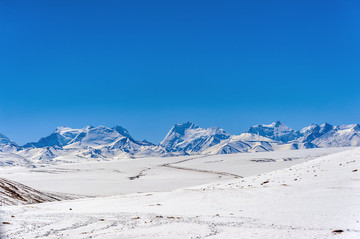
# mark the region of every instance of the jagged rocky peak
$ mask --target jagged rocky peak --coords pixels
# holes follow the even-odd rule
[[[120,126],[115,126],[113,129],[121,135],[128,138],[132,138],[127,129],[124,128]]]
[[[319,132],[323,134],[329,132],[329,131],[334,129],[334,126],[327,123],[323,123],[325,124],[320,125],[320,130]]]
[[[271,125],[260,124],[250,127],[250,129],[246,132],[259,135],[278,141],[285,143],[298,138],[301,135],[299,131],[292,129],[279,121],[277,121],[270,124]]]
[[[279,121],[275,121],[277,122],[273,122],[271,125],[274,127],[278,127],[282,125],[284,125]]]
[[[174,125],[164,139],[160,144],[164,148],[171,152],[199,152],[204,150],[213,145],[218,144],[222,140],[227,139],[231,136],[222,129],[217,127],[208,128],[204,129],[196,125],[191,122],[186,122],[186,123]]]
[[[184,135],[187,129],[196,129],[200,128],[200,127],[189,121],[188,122],[181,124],[175,124],[171,130],[169,131],[172,132],[177,133],[181,135]]]
[[[164,139],[160,144],[162,146],[163,146],[168,149],[171,149],[177,141],[181,140],[181,138],[185,136],[187,130],[193,128],[200,128],[191,122],[189,120],[188,122],[181,124],[175,124],[170,130],[167,134]]]

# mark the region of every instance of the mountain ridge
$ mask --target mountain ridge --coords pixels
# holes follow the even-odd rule
[[[268,124],[259,124],[252,126],[245,132],[238,135],[230,135],[224,129],[217,127],[203,128],[189,121],[181,124],[175,124],[159,144],[154,144],[145,140],[140,141],[133,138],[127,129],[121,126],[115,126],[111,128],[104,126],[89,126],[79,129],[61,126],[56,128],[50,135],[41,138],[36,142],[32,142],[19,146],[4,135],[0,133],[0,152],[12,156],[15,161],[9,161],[1,165],[29,165],[29,161],[36,161],[44,163],[51,163],[54,159],[63,160],[88,158],[100,160],[110,158],[164,156],[210,154],[221,154],[268,151],[283,150],[291,150],[303,148],[332,147],[353,147],[360,146],[360,124],[355,124],[334,126],[326,123],[320,125],[315,124],[305,127],[299,131],[291,128],[279,121]],[[19,157],[14,157],[15,153]]]

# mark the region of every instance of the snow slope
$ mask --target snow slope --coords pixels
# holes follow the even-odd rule
[[[240,135],[233,135],[217,144],[203,151],[204,154],[226,154],[246,152],[256,152],[273,151],[272,144],[277,144],[276,141],[270,139],[256,134],[248,133],[244,133]]]
[[[31,162],[25,158],[17,154],[11,153],[6,153],[0,152],[0,167],[11,167],[16,166],[27,167],[31,167]]]
[[[27,143],[29,144],[24,145],[24,148],[28,148],[32,147],[39,148],[43,147],[62,146],[66,145],[71,141],[79,134],[85,130],[86,130],[86,128],[82,129],[74,129],[67,127],[57,127],[54,132],[48,136],[42,138],[37,142]]]
[[[169,192],[141,193],[109,197],[47,203],[28,206],[4,207],[0,209],[2,220],[10,224],[1,224],[2,238],[159,238],[300,238],[360,238],[360,232],[360,173],[360,148],[324,156],[284,169],[259,175],[177,190]]]
[[[351,125],[342,125],[334,127],[333,129],[324,134],[312,141],[312,142],[320,147],[333,147],[360,146],[360,125],[358,124],[355,124]]]
[[[58,201],[65,200],[69,200],[79,198],[79,196],[73,196],[63,194],[55,193],[49,193],[41,192],[25,185],[8,179],[0,178],[0,206],[11,205],[17,205],[30,204],[48,202]]]
[[[313,124],[309,126],[304,128],[300,131],[302,135],[302,137],[298,140],[301,142],[311,142],[317,138],[321,136],[334,129],[334,126],[333,126],[329,124],[325,123],[321,125]]]

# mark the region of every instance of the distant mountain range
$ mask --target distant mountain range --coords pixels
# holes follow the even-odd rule
[[[321,125],[313,124],[298,131],[290,128],[279,121],[268,125],[260,124],[251,127],[248,131],[238,135],[231,135],[218,127],[202,128],[190,122],[174,125],[160,144],[156,145],[145,140],[141,141],[135,140],[125,128],[118,126],[111,128],[103,126],[94,127],[90,126],[80,129],[74,129],[67,127],[59,127],[50,135],[42,138],[37,142],[33,142],[20,146],[4,135],[0,134],[0,166],[30,166],[35,163],[74,162],[81,162],[81,160],[105,160],[115,158],[134,157],[165,156],[205,154],[225,154],[247,152],[256,152],[280,150],[294,150],[302,148],[335,147],[341,147],[360,146],[360,124],[333,126],[326,123]]]

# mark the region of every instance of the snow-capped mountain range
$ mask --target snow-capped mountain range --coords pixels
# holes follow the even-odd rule
[[[74,129],[67,127],[59,127],[50,135],[42,138],[37,142],[33,142],[20,146],[0,133],[0,166],[29,166],[36,164],[63,162],[78,162],[82,160],[106,160],[115,158],[134,157],[157,156],[191,155],[200,154],[225,154],[247,152],[255,152],[281,150],[289,150],[303,148],[360,146],[360,124],[333,126],[327,123],[320,125],[314,124],[297,131],[278,121],[268,125],[260,124],[251,127],[248,131],[238,135],[230,135],[222,129],[217,127],[207,128],[202,128],[191,122],[174,125],[160,144],[156,145],[145,140],[141,141],[135,140],[125,128],[118,126],[111,128],[103,126],[94,127],[90,126],[80,129]]]

